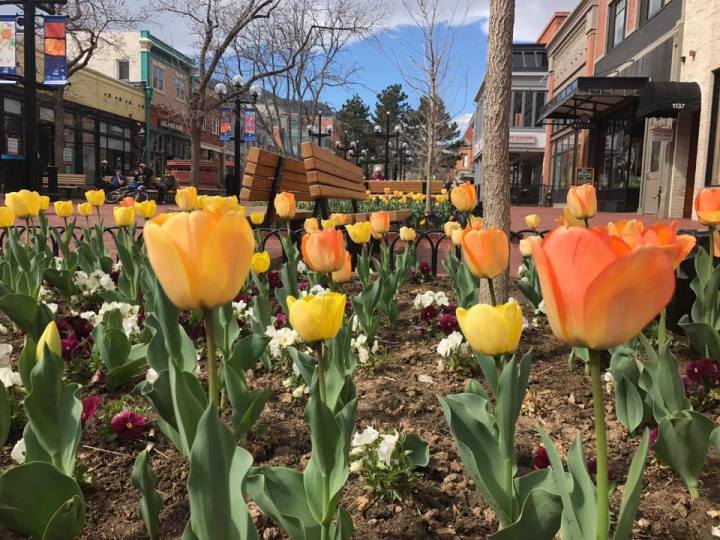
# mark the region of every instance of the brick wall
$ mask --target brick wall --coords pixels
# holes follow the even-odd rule
[[[698,139],[698,147],[694,188],[696,194],[705,184],[710,131],[712,92],[714,79],[713,71],[720,68],[720,48],[718,44],[717,32],[720,27],[720,2],[709,2],[705,0],[686,0],[683,39],[681,55],[685,57],[685,62],[680,65],[680,80],[687,82],[696,82],[700,85],[702,97]],[[720,185],[720,178],[715,178],[712,183]],[[695,51],[695,57],[691,57],[691,51]]]

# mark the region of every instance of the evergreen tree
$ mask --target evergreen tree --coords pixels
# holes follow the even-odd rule
[[[406,121],[406,116],[410,110],[410,106],[407,102],[408,96],[402,89],[401,84],[395,84],[387,87],[377,94],[377,100],[372,117],[373,127],[380,126],[381,132],[386,133],[389,128],[390,133],[394,133],[394,129],[396,125],[403,125]],[[384,163],[386,146],[385,141],[382,137],[374,137],[376,159],[377,163]],[[389,152],[387,178],[392,178],[393,164],[396,159],[391,153],[395,146],[394,140],[390,140],[387,147]]]
[[[375,141],[372,135],[372,127],[369,119],[370,111],[370,107],[362,99],[359,95],[355,94],[352,98],[348,99],[337,113],[337,117],[340,129],[340,139],[343,144],[347,143],[349,145],[351,141],[357,141],[357,153],[362,149],[374,148]]]
[[[433,160],[434,174],[444,172],[452,168],[458,159],[459,151],[462,141],[457,123],[452,120],[441,98],[436,98],[436,112],[434,121],[429,118],[430,102],[428,96],[422,96],[417,110],[410,110],[406,116],[405,130],[403,134],[403,138],[415,154],[419,162],[425,162],[427,158],[427,140],[430,123],[434,123],[436,144],[435,156]]]

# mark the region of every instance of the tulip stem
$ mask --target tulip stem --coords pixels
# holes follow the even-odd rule
[[[666,319],[667,317],[666,308],[663,308],[660,313],[660,316],[658,326],[658,334],[657,332],[658,339],[658,343],[659,347],[665,343],[667,339],[667,324]]]
[[[589,360],[592,388],[594,417],[596,441],[596,483],[598,512],[597,517],[597,540],[607,540],[609,524],[609,494],[607,448],[606,430],[602,389],[602,370],[601,363],[602,351],[589,349]]]
[[[25,245],[26,249],[28,249],[30,244],[30,240],[29,236],[30,232],[31,220],[28,218],[25,219],[26,224],[25,235]]]
[[[218,407],[219,405],[218,379],[216,355],[216,345],[213,326],[213,315],[212,310],[207,309],[204,314],[204,320],[206,336],[207,356],[208,387],[209,399],[210,403]]]
[[[496,306],[497,304],[492,278],[487,278],[488,288],[492,306]]]
[[[319,348],[318,361],[318,365],[317,369],[318,373],[318,386],[319,396],[322,403],[326,405],[326,401],[325,370],[325,365],[324,358],[325,350],[323,345],[321,344]]]
[[[318,364],[317,368],[318,378],[318,391],[320,400],[323,405],[327,406],[326,398],[325,375],[325,357],[326,349],[324,344],[320,342],[318,349]],[[330,476],[322,475],[322,506],[324,512],[327,507],[330,499]],[[321,524],[321,540],[325,540],[329,539],[329,522]]]
[[[589,220],[586,216],[585,218],[583,218],[584,223],[586,228],[590,228],[589,224]]]
[[[714,267],[714,255],[715,257],[714,249],[714,245],[715,227],[711,226],[709,228],[709,249],[708,253],[709,257],[708,258],[709,262],[708,267],[709,272],[708,273],[708,280],[713,273]]]

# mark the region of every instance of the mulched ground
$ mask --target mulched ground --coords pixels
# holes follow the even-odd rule
[[[436,396],[462,391],[468,373],[438,371],[435,348],[442,335],[431,335],[416,326],[412,301],[416,293],[429,289],[450,290],[446,281],[439,279],[429,284],[407,284],[399,297],[399,320],[395,326],[381,325],[380,336],[390,354],[389,362],[372,368],[360,367],[355,376],[358,398],[357,428],[371,425],[417,432],[430,444],[430,464],[419,477],[407,499],[399,503],[380,502],[364,490],[361,481],[353,475],[345,489],[341,502],[353,515],[356,539],[484,538],[498,527],[493,513],[463,470]],[[142,441],[122,442],[108,436],[102,422],[96,421],[85,430],[78,457],[93,481],[84,490],[87,506],[87,522],[81,538],[89,540],[125,540],[147,538],[138,511],[138,493],[131,487],[130,476],[135,457],[151,439],[157,443],[152,465],[159,478],[158,490],[165,501],[161,516],[161,538],[179,538],[189,516],[185,488],[188,470],[184,459],[160,436]],[[544,322],[525,331],[521,347],[534,349],[534,358],[528,393],[517,427],[518,460],[521,474],[531,470],[533,451],[539,444],[536,426],[541,423],[564,454],[580,429],[588,461],[595,455],[590,385],[581,368],[571,373],[567,367],[567,347],[557,342]],[[720,458],[712,449],[701,480],[700,497],[692,503],[681,480],[651,456],[645,472],[643,493],[633,538],[711,539],[711,529],[720,523],[713,510],[720,510]],[[305,400],[293,401],[282,383],[285,372],[259,370],[250,378],[253,385],[273,388],[274,395],[255,427],[247,446],[257,462],[303,469],[311,450],[308,430],[302,416]],[[623,483],[636,443],[610,413],[608,417],[610,463],[619,473],[618,482]],[[250,503],[250,507],[262,539],[287,538]],[[1,453],[0,466],[10,466],[9,451],[19,435],[15,433]],[[717,406],[705,412],[717,423],[720,410]],[[144,406],[141,399],[131,395],[127,400],[134,406]],[[7,531],[0,531],[1,538],[20,538]],[[607,412],[612,413],[612,396],[606,396]],[[432,377],[432,383],[419,381],[421,375]],[[617,494],[612,500],[616,512],[620,502]]]

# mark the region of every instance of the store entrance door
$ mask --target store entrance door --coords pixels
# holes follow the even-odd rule
[[[671,160],[675,130],[674,125],[674,120],[669,118],[652,118],[647,121],[645,156],[647,156],[643,173],[643,179],[642,214],[666,218],[669,198],[669,182],[671,174]]]

